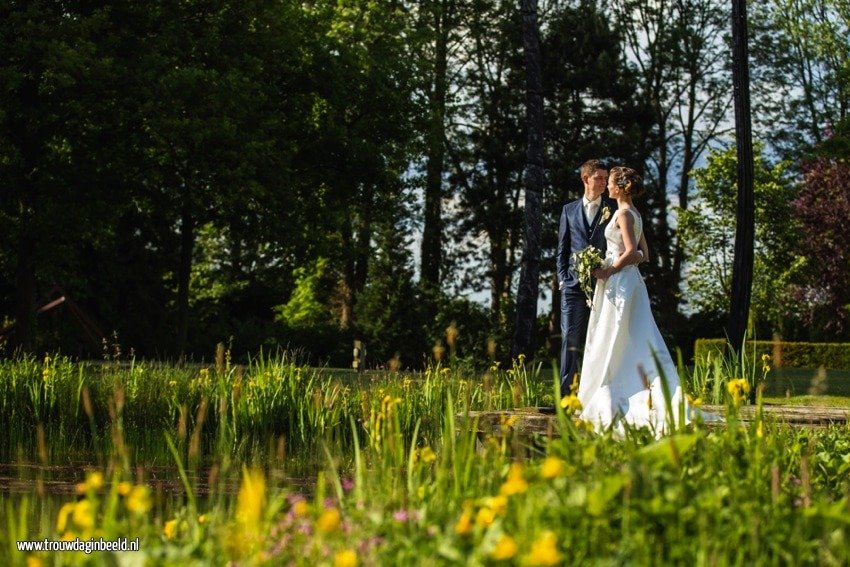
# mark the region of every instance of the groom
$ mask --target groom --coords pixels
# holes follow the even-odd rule
[[[590,309],[587,304],[571,259],[571,254],[592,245],[599,249],[604,256],[606,249],[605,228],[617,208],[617,204],[601,196],[607,185],[608,171],[600,160],[592,159],[581,165],[580,174],[584,189],[583,197],[565,204],[561,212],[557,252],[557,269],[561,301],[561,335],[560,386],[561,396],[568,395],[578,364],[578,359],[583,351],[586,338]]]

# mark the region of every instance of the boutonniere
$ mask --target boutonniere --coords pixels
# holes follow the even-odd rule
[[[610,209],[607,204],[603,206],[601,212],[601,220],[602,222],[606,222],[610,217],[611,213]]]

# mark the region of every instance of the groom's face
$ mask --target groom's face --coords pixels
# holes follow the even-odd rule
[[[607,171],[603,169],[598,169],[589,177],[583,178],[585,191],[585,195],[589,200],[593,200],[599,197],[605,190],[608,176],[607,175]]]

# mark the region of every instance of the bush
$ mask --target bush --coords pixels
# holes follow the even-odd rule
[[[746,347],[748,354],[755,350],[756,359],[767,353],[771,358],[771,365],[775,367],[810,368],[817,368],[822,366],[829,369],[843,370],[850,369],[850,343],[825,343],[770,341],[748,341]],[[695,340],[694,359],[699,360],[708,357],[711,352],[723,352],[728,342],[724,339],[708,339],[704,338]]]

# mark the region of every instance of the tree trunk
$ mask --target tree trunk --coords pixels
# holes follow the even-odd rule
[[[35,258],[37,248],[33,226],[32,215],[27,210],[29,205],[21,205],[22,212],[20,220],[20,229],[18,235],[15,316],[14,338],[13,342],[14,348],[23,353],[33,353],[35,329],[36,289]]]
[[[347,329],[353,323],[353,301],[354,295],[353,291],[355,276],[355,262],[351,249],[352,234],[353,227],[349,225],[342,228],[342,249],[344,251],[344,256],[342,278],[339,284],[340,302],[340,313],[338,325],[340,329]]]
[[[192,213],[192,196],[189,188],[184,186],[183,202],[181,209],[181,226],[178,277],[177,310],[178,310],[176,351],[181,359],[185,356],[188,333],[189,307],[189,290],[195,234],[195,220]]]
[[[500,324],[500,318],[502,310],[502,303],[505,293],[506,276],[505,272],[506,262],[506,253],[499,237],[499,235],[489,234],[490,246],[491,283],[490,300],[490,321],[493,329],[497,328]]]
[[[372,216],[375,204],[373,204],[375,191],[373,186],[367,185],[361,193],[360,200],[360,211],[358,215],[357,234],[354,244],[355,248],[350,252],[355,259],[352,286],[353,296],[352,300],[356,305],[357,297],[365,287],[367,279],[369,259],[371,255],[372,246],[371,242],[372,234]]]
[[[525,179],[525,244],[521,265],[521,274],[517,298],[516,325],[512,348],[512,358],[522,354],[531,354],[533,347],[532,340],[537,308],[541,248],[542,195],[544,182],[543,109],[541,59],[537,13],[537,0],[521,0],[523,45],[526,76],[527,132],[528,140]]]
[[[678,191],[678,204],[681,209],[686,210],[689,204],[689,181],[693,158],[694,115],[695,94],[695,84],[691,82],[690,99],[688,113],[688,119],[684,134],[682,167]],[[682,277],[682,268],[684,261],[684,251],[681,239],[677,236],[675,244],[672,272],[672,288],[676,293],[679,289]]]
[[[434,71],[429,99],[429,129],[427,141],[427,155],[423,234],[421,248],[421,262],[420,275],[423,289],[427,292],[429,321],[434,316],[433,295],[440,289],[440,269],[442,261],[442,235],[443,231],[441,210],[443,191],[442,183],[445,151],[445,118],[447,87],[447,58],[451,13],[454,7],[454,0],[432,2],[435,39]]]
[[[560,324],[561,320],[561,302],[558,278],[556,270],[552,275],[550,283],[550,288],[552,299],[552,308],[549,319],[548,330],[548,353],[551,360],[556,361],[559,359],[561,344]]]
[[[732,293],[729,325],[727,331],[728,338],[733,349],[741,348],[745,337],[750,305],[753,270],[754,238],[754,208],[752,139],[749,90],[747,17],[745,0],[732,0],[733,74],[735,118],[736,130],[738,170],[737,175],[738,191],[737,220],[734,252]]]

